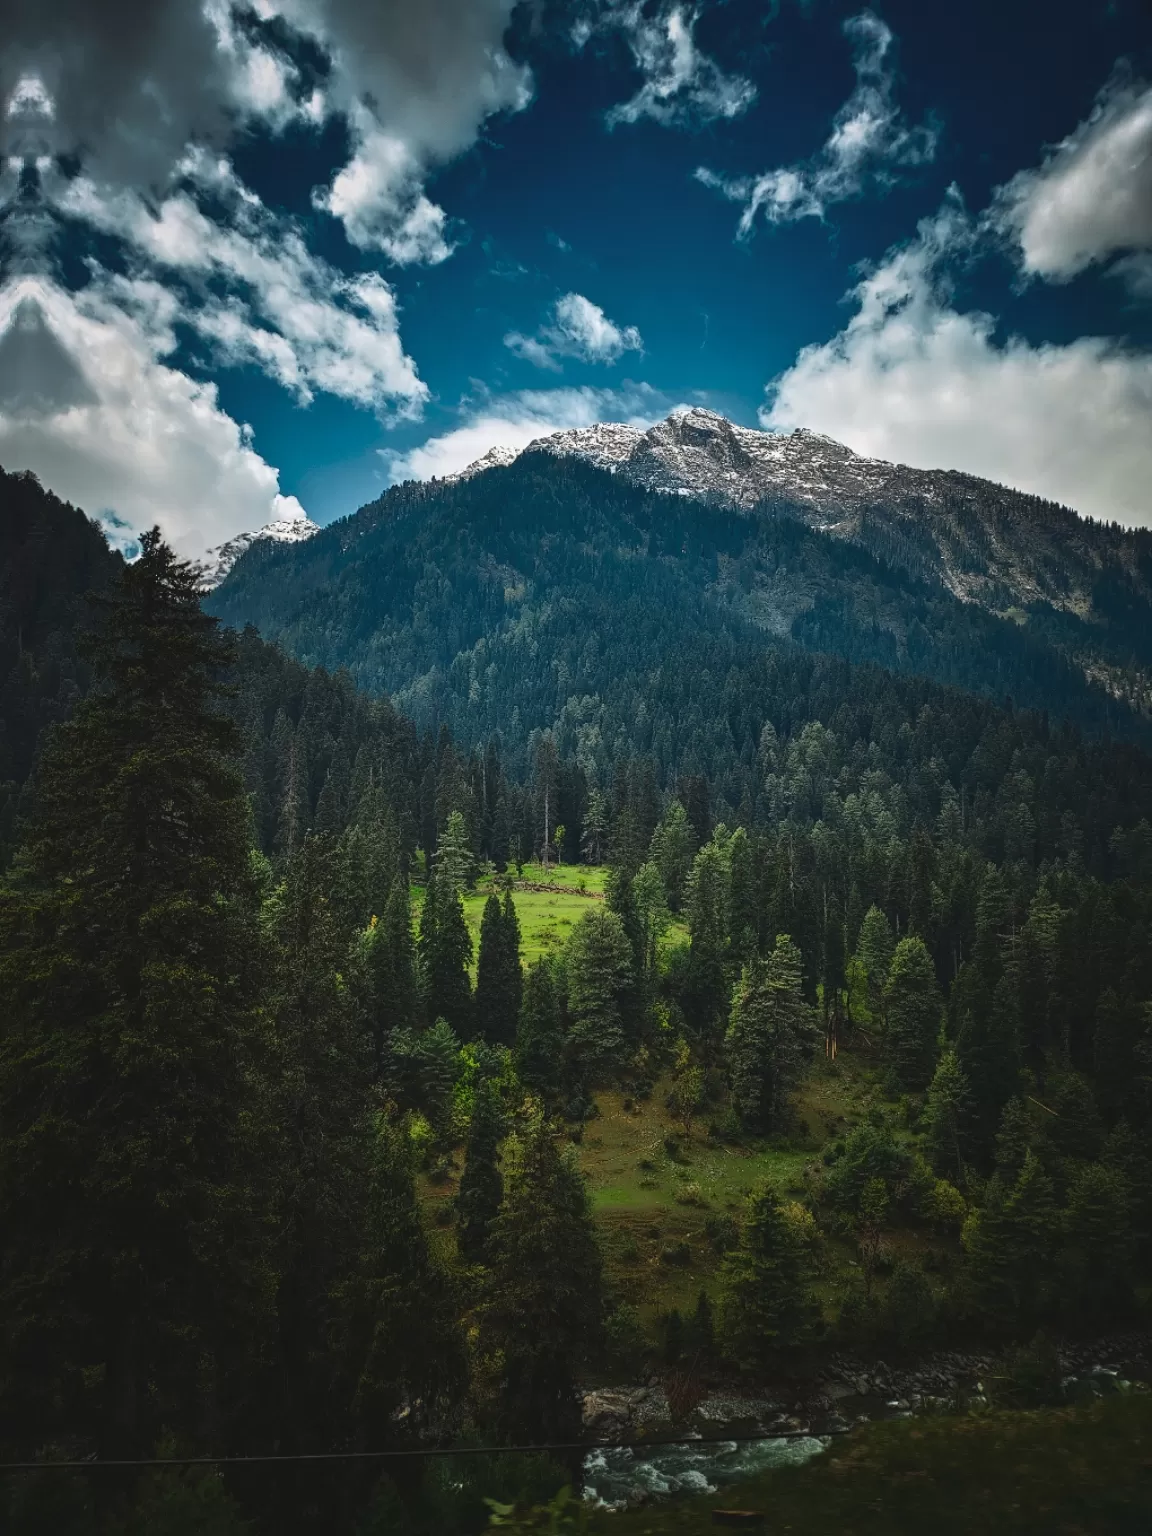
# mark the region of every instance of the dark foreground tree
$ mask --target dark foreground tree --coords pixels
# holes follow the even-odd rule
[[[90,649],[97,687],[47,745],[21,853],[0,902],[0,1316],[3,1320],[3,1428],[8,1443],[38,1446],[62,1433],[109,1456],[150,1451],[160,1427],[226,1439],[228,1414],[267,1341],[273,1279],[264,1211],[273,1204],[265,1175],[264,1031],[257,1003],[262,952],[235,727],[220,713],[218,677],[228,651],[201,606],[194,568],[178,561],[154,529],[102,608],[102,625]]]
[[[499,1147],[504,1121],[496,1083],[486,1078],[477,1086],[465,1151],[465,1158],[457,1200],[457,1238],[460,1255],[468,1263],[483,1263],[487,1262],[490,1232],[499,1211],[503,1196],[503,1181],[499,1166]]]
[[[485,1349],[502,1360],[496,1414],[499,1432],[513,1444],[577,1439],[581,1412],[575,1388],[578,1372],[598,1340],[601,1323],[601,1262],[583,1178],[570,1154],[562,1154],[546,1121],[537,1113],[521,1133],[509,1140],[505,1159],[505,1199],[489,1240],[491,1276],[482,1332]]]

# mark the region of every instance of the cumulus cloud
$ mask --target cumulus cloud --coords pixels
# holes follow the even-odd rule
[[[461,425],[404,452],[381,450],[392,484],[409,479],[425,480],[456,473],[495,447],[520,450],[537,438],[561,430],[589,426],[609,419],[645,429],[668,413],[671,403],[662,393],[640,383],[612,390],[589,387],[520,392],[468,402],[461,408]]]
[[[757,96],[756,87],[745,77],[724,72],[713,59],[699,50],[694,33],[700,14],[699,8],[667,3],[649,16],[640,0],[605,5],[593,21],[585,17],[575,30],[575,40],[581,48],[598,31],[616,30],[624,37],[643,82],[635,96],[607,111],[606,122],[610,128],[648,118],[665,126],[684,127],[737,117],[749,108]]]
[[[130,296],[101,279],[74,296],[48,280],[24,276],[0,292],[0,460],[9,470],[30,469],[63,497],[78,504],[126,537],[157,522],[179,552],[194,557],[241,529],[257,528],[275,517],[303,514],[296,498],[280,495],[277,473],[253,448],[247,432],[220,409],[214,385],[198,383],[161,360],[175,346],[176,301],[160,286],[138,286]]]
[[[310,252],[297,226],[272,214],[238,179],[227,160],[194,153],[183,161],[183,188],[157,204],[130,190],[115,191],[79,176],[64,186],[55,203],[61,212],[119,240],[152,271],[184,283],[182,320],[212,345],[218,362],[258,366],[306,404],[317,389],[368,407],[411,413],[426,400],[427,390],[401,345],[394,292],[377,273],[345,276]],[[200,204],[210,197],[217,218],[209,218]]]
[[[1146,253],[1129,257],[1121,269],[1139,285],[1146,285],[1150,268],[1145,254],[1152,251],[1152,87],[1117,78],[1103,90],[1089,118],[1050,152],[1041,167],[1022,171],[1002,189],[992,209],[991,222],[1017,242],[1024,272],[1060,282],[1120,253]]]
[[[429,393],[401,342],[394,290],[380,273],[347,271],[313,253],[306,224],[267,206],[236,177],[228,152],[237,136],[334,127],[343,131],[349,150],[312,198],[315,208],[339,222],[350,244],[400,265],[442,262],[454,246],[448,216],[424,190],[428,175],[472,144],[487,117],[527,105],[532,77],[504,49],[503,37],[515,0],[377,0],[104,0],[11,0],[0,35],[0,205],[6,243],[0,253],[0,346],[35,364],[3,418],[5,462],[39,465],[50,486],[89,505],[99,496],[124,520],[140,509],[146,523],[174,494],[181,507],[164,513],[174,538],[186,505],[203,490],[204,547],[267,519],[276,477],[206,388],[178,370],[169,341],[177,321],[199,362],[258,367],[303,404],[326,392],[389,417],[418,414]],[[59,230],[79,226],[112,246],[70,300],[51,258]],[[149,420],[162,432],[174,482],[187,456],[186,498],[173,489],[157,499],[151,454],[137,438]],[[69,367],[88,343],[116,370],[115,388],[97,389],[93,369]],[[65,379],[80,396],[96,388],[97,399],[64,406]],[[90,460],[93,478],[86,489],[72,469]],[[217,483],[211,486],[206,455],[218,449]],[[113,447],[126,454],[119,478],[111,472]],[[22,282],[35,279],[35,312]],[[60,452],[49,452],[51,432],[61,433]],[[118,405],[135,419],[114,422]]]
[[[533,337],[514,331],[504,337],[504,344],[516,354],[540,367],[558,371],[564,356],[592,363],[614,364],[628,351],[643,351],[643,341],[636,326],[620,327],[608,318],[602,308],[580,294],[571,292],[562,296],[553,306],[550,318]]]
[[[925,468],[954,467],[1057,501],[1092,516],[1152,527],[1152,355],[1101,337],[1083,337],[1066,345],[1034,345],[1016,336],[1000,342],[992,316],[957,309],[947,281],[948,264],[979,236],[954,195],[935,217],[923,222],[914,241],[889,255],[853,292],[857,310],[844,330],[829,342],[804,348],[791,368],[773,382],[761,418],[764,426],[783,429],[804,426],[827,433],[862,453]]]
[[[844,22],[843,31],[853,45],[857,88],[836,114],[829,139],[810,160],[794,166],[775,168],[755,177],[725,177],[701,166],[696,173],[697,180],[743,206],[738,227],[740,239],[750,236],[760,214],[770,223],[784,223],[811,217],[822,219],[830,205],[860,196],[870,188],[885,188],[895,183],[897,170],[922,165],[934,159],[938,135],[932,123],[909,127],[894,100],[895,75],[890,60],[894,36],[886,24],[868,10]]]

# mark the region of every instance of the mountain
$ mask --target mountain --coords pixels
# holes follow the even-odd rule
[[[393,487],[377,501],[299,546],[253,546],[208,601],[211,610],[238,627],[250,623],[309,665],[348,669],[360,686],[387,695],[421,727],[446,723],[464,743],[479,742],[496,731],[523,747],[533,729],[552,727],[573,754],[582,751],[604,771],[629,751],[654,751],[667,771],[724,773],[730,730],[724,711],[745,709],[763,663],[790,650],[824,653],[1047,711],[1091,731],[1149,740],[1148,722],[1094,680],[1041,628],[992,613],[845,540],[815,530],[781,504],[745,508],[646,490],[576,454],[535,451],[466,478]]]
[[[208,551],[202,562],[205,568],[204,585],[212,589],[222,581],[243,553],[255,543],[266,540],[281,543],[298,543],[313,537],[319,530],[319,526],[306,516],[277,518],[255,531],[243,533]]]
[[[710,410],[680,409],[646,431],[615,422],[563,431],[535,440],[523,451],[580,457],[647,489],[747,509],[780,504],[815,529],[855,543],[919,576],[936,580],[956,596],[998,612],[1039,604],[1080,619],[1106,618],[1112,586],[1126,588],[1145,605],[1152,599],[1152,534],[1090,521],[1063,507],[958,471],[918,469],[861,456],[827,436],[803,429],[786,434],[743,428]],[[495,449],[462,472],[463,477],[512,460],[515,450]]]

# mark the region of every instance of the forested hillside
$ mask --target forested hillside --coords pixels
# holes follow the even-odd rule
[[[204,612],[197,577],[153,534],[132,566],[109,556],[83,516],[18,479],[19,530],[4,576],[20,616],[11,677],[26,722],[9,774],[20,815],[0,893],[0,1440],[7,1461],[320,1454],[577,1441],[586,1387],[661,1375],[678,1403],[720,1382],[751,1391],[809,1375],[832,1350],[913,1354],[943,1343],[1008,1349],[1042,1330],[1091,1333],[1145,1322],[1152,1271],[1152,756],[1058,717],[1059,688],[1101,729],[1104,702],[1013,626],[944,600],[785,521],[759,523],[638,492],[577,464],[541,479],[530,464],[446,490],[409,489],[291,552],[251,550],[215,602],[291,607],[294,661],[250,628],[231,634]],[[579,1474],[579,1453],[388,1468],[363,1460],[205,1468],[35,1473],[4,1485],[6,1529],[33,1532],[471,1533],[487,1524],[485,1497],[530,1504]],[[902,669],[809,652],[756,619],[795,568],[833,583],[855,614],[867,591],[898,630]],[[980,654],[1053,710],[1023,710],[911,673],[917,602],[925,655],[975,685]],[[51,571],[34,557],[49,534],[85,555]],[[355,672],[319,669],[352,639]],[[569,904],[543,940],[541,913],[560,896]]]
[[[643,491],[580,461],[539,453],[458,483],[402,486],[300,546],[254,546],[210,599],[210,609],[235,626],[250,622],[307,663],[348,669],[359,685],[388,695],[421,726],[445,722],[469,744],[500,730],[514,752],[534,727],[558,730],[563,752],[595,757],[601,772],[624,751],[653,751],[664,774],[699,770],[717,778],[731,769],[713,746],[727,728],[721,689],[751,695],[766,657],[795,648],[867,661],[1072,719],[1094,733],[1147,739],[1146,720],[1085,675],[1065,645],[1064,627],[1081,621],[1047,612],[1043,627],[997,617],[861,550],[802,526],[783,507],[751,514]]]

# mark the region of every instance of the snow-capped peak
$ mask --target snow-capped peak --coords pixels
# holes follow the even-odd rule
[[[307,540],[320,531],[319,526],[305,515],[293,515],[274,519],[258,530],[242,533],[206,553],[202,562],[205,569],[203,585],[212,588],[220,584],[241,556],[256,542],[266,540],[287,543],[298,543]]]

